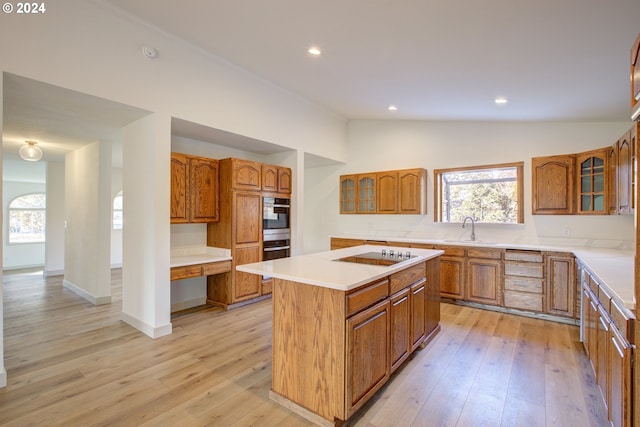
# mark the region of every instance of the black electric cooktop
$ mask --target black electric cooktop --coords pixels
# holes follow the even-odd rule
[[[335,261],[349,262],[356,263],[387,266],[402,262],[415,257],[416,256],[402,252],[400,257],[396,252],[392,256],[388,251],[383,255],[381,251],[377,252],[369,252],[337,259]]]

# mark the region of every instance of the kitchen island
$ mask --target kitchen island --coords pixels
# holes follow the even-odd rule
[[[380,246],[363,246],[237,266],[239,271],[273,277],[273,373],[271,398],[316,423],[322,425],[341,425],[371,398],[414,351],[429,342],[439,331],[440,306],[439,285],[439,257],[443,252],[439,250],[414,249],[386,247],[383,255]]]

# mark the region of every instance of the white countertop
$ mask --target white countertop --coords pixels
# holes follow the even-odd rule
[[[232,259],[230,249],[205,246],[185,246],[181,247],[171,248],[170,259],[170,268],[191,265],[230,260]]]
[[[577,247],[569,245],[537,244],[503,243],[479,240],[480,241],[445,240],[403,237],[380,237],[370,238],[360,235],[356,236],[350,235],[338,235],[330,237],[373,241],[407,243],[415,243],[441,245],[466,246],[508,249],[517,249],[551,251],[572,253],[581,262],[599,279],[599,283],[609,290],[612,297],[632,312],[636,306],[634,286],[634,254],[632,250],[602,248],[594,247]]]
[[[382,247],[374,245],[365,245],[331,251],[327,251],[256,263],[239,265],[235,268],[240,271],[308,284],[346,291],[353,289],[411,266],[443,254],[441,250],[416,249],[385,247],[387,251],[391,250],[405,252],[409,251],[414,257],[390,266],[383,266],[346,262],[334,261],[337,259],[370,252],[380,252]]]

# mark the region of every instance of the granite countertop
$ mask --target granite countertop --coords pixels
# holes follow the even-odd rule
[[[393,250],[405,253],[409,250],[412,257],[396,264],[388,266],[375,265],[337,261],[338,259],[370,252],[381,252],[381,247],[374,245],[360,246],[291,257],[236,266],[238,271],[268,276],[318,286],[347,291],[402,270],[416,264],[441,255],[443,251],[437,250],[385,247],[386,251]]]
[[[179,247],[171,248],[170,259],[170,268],[191,265],[208,263],[231,260],[232,259],[230,249],[205,246],[185,246],[183,247]]]
[[[562,244],[558,245],[545,243],[524,244],[518,243],[505,243],[479,240],[475,241],[465,240],[448,240],[405,237],[368,237],[360,235],[337,235],[330,237],[386,242],[432,244],[437,245],[468,246],[494,248],[550,251],[571,253],[599,279],[599,283],[606,288],[615,299],[632,314],[636,306],[634,283],[634,250],[578,246],[573,246],[569,244]]]

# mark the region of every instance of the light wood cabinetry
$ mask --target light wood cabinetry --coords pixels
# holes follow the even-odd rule
[[[632,418],[633,414],[632,401],[633,396],[632,387],[632,336],[631,332],[633,320],[621,306],[609,295],[607,291],[587,269],[583,267],[581,275],[581,286],[583,303],[581,307],[581,323],[583,344],[596,378],[597,383],[608,411],[608,416],[612,426],[620,427],[633,425]]]
[[[576,212],[579,214],[607,214],[609,205],[607,191],[609,187],[609,164],[608,166],[610,148],[607,148],[579,154],[576,158],[577,172],[577,203]]]
[[[376,173],[377,197],[377,208],[376,213],[381,214],[394,214],[398,212],[398,171],[386,171]]]
[[[398,368],[409,355],[437,331],[440,312],[428,313],[437,301],[427,301],[428,296],[439,289],[438,278],[430,278],[429,272],[439,271],[436,258],[347,292],[278,279],[274,283],[273,312],[273,351],[272,398],[301,413],[311,412],[323,419],[326,424],[337,423],[346,420],[368,401],[389,379],[393,370]],[[435,319],[436,324],[428,323],[428,318]],[[431,327],[431,334],[426,333]]]
[[[262,191],[286,194],[291,194],[292,182],[291,169],[286,167],[264,164],[261,165],[262,181]]]
[[[546,313],[573,318],[577,314],[576,305],[576,298],[575,259],[571,254],[561,253],[545,253],[546,265]]]
[[[566,215],[575,213],[575,156],[571,155],[562,155],[558,156],[538,157],[532,159],[532,214],[562,214]]]
[[[225,184],[230,184],[232,189],[237,190],[241,190],[258,191],[262,190],[262,167],[261,163],[247,160],[232,158],[222,160],[228,165],[225,168],[225,174],[231,174],[225,178]]]
[[[506,249],[504,257],[504,307],[541,312],[543,311],[544,288],[543,284],[544,280],[544,268],[543,255],[541,251],[529,250],[518,250]]]
[[[220,160],[221,204],[219,223],[209,223],[207,230],[207,245],[211,246],[231,249],[232,269],[230,273],[209,277],[207,285],[207,302],[228,308],[261,296],[263,287],[259,276],[237,271],[235,267],[239,265],[261,261],[262,247],[262,196],[260,191],[254,191],[261,181],[260,170],[260,163],[250,162],[231,158]],[[235,190],[235,188],[248,188],[252,190]]]
[[[637,124],[635,124],[611,147],[609,159],[609,170],[612,172],[609,174],[610,202],[610,214],[632,214],[635,208],[633,195],[635,175],[635,142]]]
[[[340,180],[340,213],[345,214],[422,214],[426,213],[426,169],[408,169],[348,175],[341,175]]]
[[[214,222],[219,220],[219,167],[218,160],[199,157],[178,153],[171,153],[171,192],[170,219],[171,223],[193,223]]]
[[[466,268],[467,272],[467,280],[466,299],[470,301],[493,305],[502,305],[502,251],[500,250],[477,248],[469,248],[467,252]]]
[[[231,269],[231,261],[219,261],[217,262],[207,263],[173,267],[170,270],[170,280],[173,281],[202,276],[207,276],[229,272]]]
[[[440,260],[440,290],[442,297],[454,299],[465,299],[465,293],[466,273],[465,249],[457,247],[437,247],[445,251]]]

